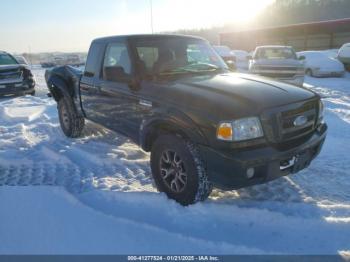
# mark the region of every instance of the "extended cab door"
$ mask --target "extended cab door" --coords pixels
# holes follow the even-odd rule
[[[102,64],[102,71],[99,78],[96,83],[99,88],[99,100],[98,111],[101,124],[111,129],[126,135],[135,141],[138,141],[140,123],[142,118],[142,115],[139,109],[140,103],[139,93],[131,90],[129,86],[129,81],[131,78],[133,70],[128,46],[126,41],[120,40],[107,44],[104,57]]]
[[[95,122],[100,122],[98,110],[98,106],[100,102],[99,95],[99,89],[96,85],[96,80],[98,79],[102,61],[103,53],[103,44],[99,43],[94,43],[94,41],[91,45],[88,55],[86,64],[83,76],[80,82],[80,95],[82,108],[86,118]]]

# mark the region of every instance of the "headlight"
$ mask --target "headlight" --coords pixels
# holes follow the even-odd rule
[[[321,99],[319,101],[319,114],[318,118],[319,122],[322,122],[324,117],[324,105]]]
[[[230,121],[221,122],[218,127],[217,132],[217,139],[225,141],[242,141],[261,137],[263,136],[263,132],[261,124],[259,118],[255,117],[246,118]]]

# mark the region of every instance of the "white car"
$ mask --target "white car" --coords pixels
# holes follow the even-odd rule
[[[341,77],[344,75],[345,71],[344,65],[340,61],[333,57],[328,56],[326,52],[320,51],[305,51],[301,52],[297,52],[299,57],[305,57],[305,73],[310,76],[317,77]]]
[[[232,51],[236,58],[236,63],[237,69],[239,69],[247,71],[249,68],[249,58],[251,57],[248,52],[247,52],[243,50],[234,50]]]
[[[250,73],[272,78],[279,81],[285,82],[299,86],[303,86],[305,70],[304,72],[304,66],[302,61],[303,57],[298,58],[294,50],[291,46],[286,46],[270,45],[268,46],[259,46],[255,48],[254,54],[252,58],[249,62],[249,71]]]
[[[339,49],[338,54],[338,59],[343,63],[349,67],[350,67],[350,43],[346,43]]]

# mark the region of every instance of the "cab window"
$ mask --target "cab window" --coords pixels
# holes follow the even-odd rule
[[[117,81],[118,76],[123,75],[131,74],[131,61],[129,56],[128,49],[125,43],[112,43],[107,46],[103,66],[103,79],[110,81]]]

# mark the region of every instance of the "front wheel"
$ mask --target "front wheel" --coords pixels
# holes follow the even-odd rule
[[[72,99],[67,97],[63,97],[59,100],[58,105],[58,109],[59,117],[61,128],[64,133],[67,137],[73,138],[80,137],[82,133],[84,126],[85,122],[83,117],[78,116],[75,106],[73,103]]]
[[[164,192],[170,198],[175,200],[183,205],[188,205],[199,201],[203,201],[208,198],[212,190],[212,185],[209,180],[202,160],[196,147],[193,143],[174,135],[163,135],[158,138],[152,147],[151,158],[151,167],[154,180],[157,187],[160,192]]]

